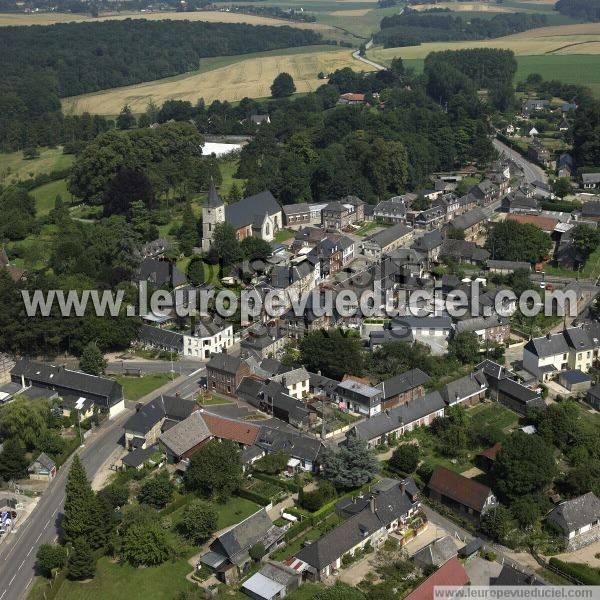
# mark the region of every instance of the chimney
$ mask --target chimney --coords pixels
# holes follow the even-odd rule
[[[371,513],[375,513],[375,500],[374,496],[371,496],[369,503]]]
[[[549,341],[551,338],[551,334],[549,331],[546,336],[546,337]]]
[[[406,489],[406,485],[405,480],[402,480],[400,483],[400,490],[402,497],[405,493]]]

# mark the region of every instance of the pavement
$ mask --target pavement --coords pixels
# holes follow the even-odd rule
[[[64,498],[66,481],[72,456],[61,468],[31,514],[23,524],[17,527],[7,540],[0,547],[0,600],[17,600],[25,597],[35,575],[34,567],[37,550],[41,544],[53,542],[58,536]],[[127,408],[113,420],[104,422],[85,442],[77,451],[90,479],[94,477],[120,446],[124,423],[133,412],[132,408]],[[184,374],[161,388],[161,392],[172,394],[179,392],[185,397],[193,395],[198,388],[198,382],[201,376],[200,372],[191,377]],[[158,389],[138,401],[144,403],[155,397]]]
[[[528,183],[532,183],[536,181],[548,182],[548,176],[542,168],[527,160],[520,154],[497,139],[494,139],[492,143],[497,150],[518,164],[524,173],[525,179]]]

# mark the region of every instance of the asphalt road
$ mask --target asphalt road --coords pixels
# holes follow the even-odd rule
[[[37,549],[41,544],[51,542],[57,538],[65,493],[65,486],[71,459],[62,466],[57,475],[45,492],[31,514],[22,525],[18,527],[0,547],[0,600],[17,600],[25,597],[35,574],[34,566]],[[104,424],[85,441],[85,445],[78,452],[89,478],[92,479],[97,471],[101,468],[120,443],[123,433],[123,424],[132,413],[132,409],[126,409],[115,420]],[[191,377],[179,378],[163,393],[174,394],[178,392],[185,397],[191,397],[197,390],[203,376],[200,372]],[[151,399],[151,394],[141,401]]]
[[[141,371],[141,373],[147,373],[170,372],[172,368],[174,372],[179,375],[183,374],[188,375],[197,370],[205,367],[205,363],[199,361],[189,360],[180,360],[172,361],[149,360],[145,361],[135,360],[115,360],[108,363],[106,371],[110,374],[119,374],[128,371]]]
[[[540,167],[529,161],[519,154],[495,138],[492,143],[497,150],[511,159],[520,166],[524,173],[525,179],[529,184],[536,181],[548,182],[548,177],[545,171]]]

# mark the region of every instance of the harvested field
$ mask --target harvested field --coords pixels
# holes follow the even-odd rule
[[[160,104],[169,99],[184,99],[194,103],[201,97],[210,102],[216,99],[234,101],[247,97],[257,98],[270,96],[270,86],[275,76],[284,71],[292,75],[298,92],[312,91],[324,82],[316,77],[320,71],[329,72],[348,66],[362,70],[369,70],[368,65],[353,60],[349,50],[342,50],[329,46],[308,47],[233,57],[222,57],[219,67],[160,80],[63,99],[63,106],[66,112],[78,114],[88,111],[94,114],[115,115],[127,103],[135,113],[143,112],[151,99]],[[212,59],[211,65],[217,67],[218,59]]]
[[[412,9],[420,11],[429,10],[433,7],[443,9],[449,9],[454,12],[483,12],[506,13],[517,12],[514,8],[505,7],[501,5],[488,3],[476,2],[442,2],[434,5],[430,4],[418,4],[410,6]],[[524,9],[519,12],[528,12]]]
[[[366,15],[372,9],[353,9],[349,10],[339,10],[328,13],[333,16],[356,17],[360,17]]]

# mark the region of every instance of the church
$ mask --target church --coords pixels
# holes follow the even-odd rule
[[[275,234],[282,226],[282,209],[270,191],[266,190],[255,195],[247,197],[233,204],[225,205],[224,201],[219,197],[213,182],[211,182],[207,201],[202,210],[203,227],[202,244],[202,250],[206,252],[210,250],[215,227],[219,223],[227,222],[234,227],[238,241],[250,236],[259,237],[266,241],[270,242],[274,240]]]

